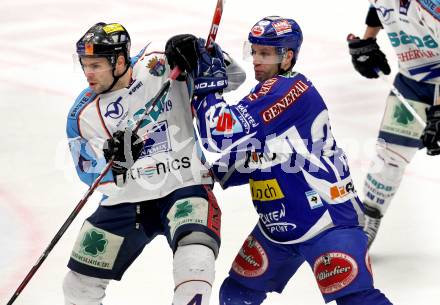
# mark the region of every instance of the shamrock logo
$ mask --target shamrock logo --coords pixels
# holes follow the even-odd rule
[[[179,218],[186,217],[190,214],[192,213],[193,208],[190,202],[189,201],[185,201],[177,205],[177,210],[175,214],[175,218]]]
[[[105,236],[106,235],[95,230],[91,230],[87,232],[86,232],[84,236],[84,238],[81,244],[82,249],[85,254],[93,256],[97,256],[99,253],[103,253],[108,243],[108,240],[104,238]]]
[[[403,104],[398,104],[400,105],[396,105],[393,116],[399,124],[406,125],[411,122],[414,121],[414,117],[406,108]]]

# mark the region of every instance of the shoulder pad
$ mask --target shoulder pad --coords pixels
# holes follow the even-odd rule
[[[434,17],[438,22],[440,19],[440,11],[439,6],[440,4],[438,0],[430,1],[422,1],[418,0],[417,3],[424,9]]]
[[[97,95],[97,94],[93,92],[94,91],[89,88],[83,90],[80,94],[76,99],[75,102],[69,112],[68,118],[71,119],[76,119],[81,110],[82,109],[88,104],[94,100]]]
[[[133,66],[143,60],[145,66],[148,70],[151,75],[160,77],[164,75],[166,71],[166,62],[164,52],[155,50],[151,48],[152,44],[148,43],[141,51],[140,53],[131,59],[131,65]]]
[[[140,60],[141,60],[147,51],[147,49],[150,44],[149,42],[144,48],[142,48],[140,52],[136,55],[130,58],[131,64],[131,66],[133,66]]]

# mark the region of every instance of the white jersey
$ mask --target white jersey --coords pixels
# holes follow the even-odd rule
[[[169,93],[160,100],[149,117],[144,120],[138,133],[145,141],[141,156],[127,173],[127,182],[121,187],[115,185],[110,171],[104,178],[97,189],[104,194],[102,205],[112,205],[125,202],[138,202],[162,197],[179,188],[200,184],[209,184],[213,182],[208,170],[202,163],[198,156],[194,136],[188,84],[184,81],[172,81]],[[140,118],[151,101],[166,80],[169,73],[169,67],[166,63],[163,53],[157,52],[148,53],[147,47],[141,54],[132,59],[132,81],[128,87],[116,91],[98,95],[87,89],[79,96],[68,117],[67,133],[78,174],[82,180],[90,185],[97,177],[106,163],[102,152],[105,141],[118,130],[122,130],[127,127],[133,127]]]
[[[408,77],[417,81],[421,81],[434,84],[440,84],[440,50],[438,38],[428,28],[438,28],[438,19],[434,18],[426,18],[425,23],[420,23],[420,7],[416,0],[369,0],[376,9],[382,25],[386,31],[398,57],[399,68],[399,72]]]

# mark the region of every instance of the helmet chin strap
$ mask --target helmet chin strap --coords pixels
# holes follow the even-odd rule
[[[119,81],[119,79],[125,75],[130,67],[129,63],[128,65],[127,63],[125,71],[120,75],[118,76],[115,75],[115,72],[116,66],[113,67],[112,73],[113,79],[114,79],[112,83],[109,87],[108,89],[107,89],[100,93],[103,94],[110,92],[118,81]]]
[[[294,65],[294,64],[295,63],[291,64],[287,70],[281,68],[281,64],[279,64],[279,73],[277,74],[282,75],[283,75],[291,71]]]
[[[291,71],[294,66],[296,62],[295,56],[291,61],[290,65],[289,65],[288,69],[282,69],[281,67],[281,63],[278,64],[279,75],[283,75],[290,71]],[[287,53],[282,56],[284,57],[288,56],[287,55]]]

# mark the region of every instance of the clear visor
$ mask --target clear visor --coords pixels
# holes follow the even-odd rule
[[[73,54],[73,69],[75,73],[100,73],[114,70],[109,61],[106,57],[81,56],[77,54]]]
[[[276,64],[281,63],[286,54],[287,48],[278,47],[263,45],[259,45],[253,44],[246,40],[243,46],[243,58],[245,61],[262,64]]]

